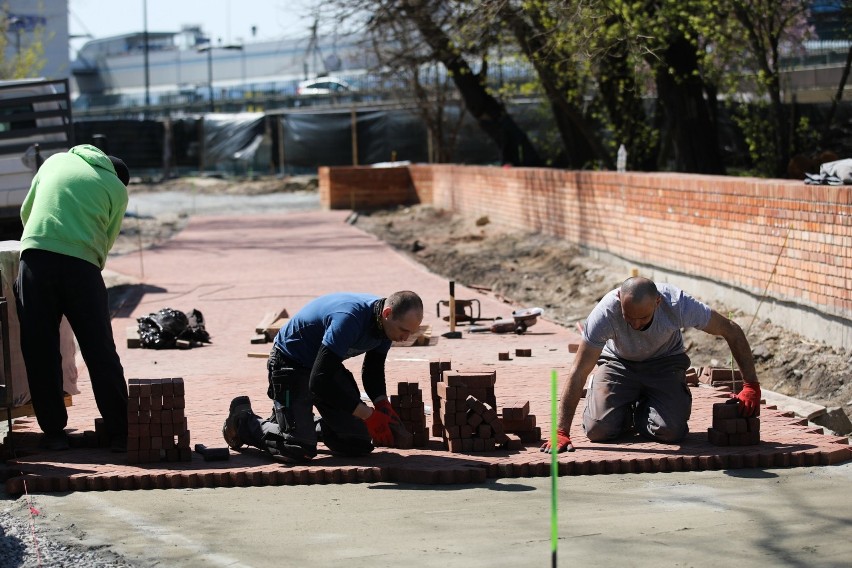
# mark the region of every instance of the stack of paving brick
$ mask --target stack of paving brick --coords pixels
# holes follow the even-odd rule
[[[498,446],[504,446],[510,441],[497,414],[494,387],[497,375],[493,372],[467,373],[454,372],[448,369],[441,372],[440,380],[433,383],[433,400],[435,404],[433,415],[433,424],[440,424],[438,436],[442,438],[447,448],[452,452],[492,451]]]
[[[451,452],[493,451],[498,443],[495,435],[499,432],[502,441],[508,441],[493,407],[468,394],[467,389],[464,385],[443,382],[438,385],[440,400],[438,409],[443,425],[442,437],[445,445]]]
[[[442,382],[455,386],[464,385],[467,389],[468,395],[472,396],[494,408],[497,408],[495,392],[496,376],[496,371],[470,372],[464,372],[464,373],[447,370],[442,373]]]
[[[711,444],[719,446],[734,446],[755,445],[760,443],[760,430],[759,407],[755,416],[747,418],[739,417],[739,411],[740,403],[713,403],[713,414],[712,427],[708,429],[708,439]]]
[[[440,414],[438,410],[440,402],[440,398],[437,389],[437,385],[443,381],[443,372],[451,369],[451,361],[444,361],[436,360],[430,362],[430,378],[432,401],[432,436],[438,438],[443,437],[443,426]]]
[[[398,395],[391,395],[390,400],[392,407],[398,414],[406,430],[413,435],[413,447],[425,447],[429,439],[429,433],[426,427],[425,408],[420,387],[417,382],[399,382],[397,386]]]
[[[536,416],[530,413],[530,408],[529,401],[516,401],[504,405],[502,411],[502,420],[504,431],[508,434],[516,434],[522,443],[533,443],[541,441],[541,428],[536,425]]]
[[[164,459],[171,462],[191,460],[190,438],[185,411],[184,383],[182,378],[165,378],[161,379],[129,379],[128,420],[128,438],[127,449],[128,463],[158,462]]]

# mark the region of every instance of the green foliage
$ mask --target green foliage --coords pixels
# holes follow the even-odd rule
[[[769,117],[769,105],[764,101],[757,102],[729,105],[733,121],[740,128],[747,146],[752,166],[751,174],[763,177],[771,177],[775,174],[776,152],[773,136],[775,130]]]
[[[45,64],[43,40],[45,36],[45,29],[40,26],[31,32],[27,32],[27,40],[20,43],[20,49],[11,59],[7,59],[5,55],[10,48],[18,49],[18,41],[14,31],[6,31],[6,33],[0,33],[0,79],[5,80],[38,77]],[[8,10],[2,10],[0,14],[0,30],[10,30],[8,19]]]
[[[811,123],[810,119],[806,116],[800,116],[796,124],[792,153],[810,153],[821,146],[821,134]]]
[[[421,64],[437,55],[426,48],[410,16],[417,11],[427,11],[449,40],[447,47],[456,58],[483,63],[469,67],[493,97],[505,102],[517,97],[543,97],[542,112],[550,113],[561,138],[563,157],[583,153],[582,167],[612,167],[619,144],[626,144],[630,169],[655,169],[670,162],[672,154],[694,153],[689,165],[678,163],[676,168],[696,167],[695,161],[701,159],[701,140],[683,140],[683,132],[690,132],[682,109],[700,107],[702,124],[715,129],[716,92],[725,101],[761,101],[747,105],[732,105],[734,122],[742,130],[756,174],[774,176],[790,149],[813,143],[813,128],[804,120],[792,125],[784,111],[780,88],[780,55],[794,48],[809,36],[805,17],[810,3],[805,0],[476,0],[329,0],[334,4],[358,8],[349,13],[369,13],[368,25],[374,34],[384,34],[385,45],[405,43],[406,65],[419,63],[409,55],[422,54]],[[504,53],[533,67],[537,80],[496,81],[492,61],[500,62]],[[555,156],[558,137],[539,132],[534,136],[544,155]],[[658,90],[667,92],[681,104],[680,114],[661,104]],[[677,153],[671,150],[676,134],[681,137]],[[393,66],[394,57],[383,61]]]

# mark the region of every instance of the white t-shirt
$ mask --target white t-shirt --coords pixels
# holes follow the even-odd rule
[[[602,349],[604,355],[613,356],[630,361],[644,361],[679,354],[685,352],[681,329],[691,327],[702,329],[710,322],[711,310],[708,306],[690,296],[674,286],[664,283],[656,283],[657,288],[661,295],[661,300],[655,311],[650,327],[643,331],[633,330],[624,318],[616,289],[608,293],[592,311],[587,320],[583,333],[583,340],[590,345]]]

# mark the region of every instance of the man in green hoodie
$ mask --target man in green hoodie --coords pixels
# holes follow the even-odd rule
[[[36,174],[21,209],[23,228],[19,273],[14,287],[21,335],[21,344],[32,402],[38,423],[44,434],[40,444],[42,449],[59,450],[69,448],[65,429],[68,417],[63,398],[62,365],[59,340],[59,323],[63,315],[67,318],[75,335],[88,370],[96,402],[110,437],[113,451],[125,451],[127,435],[127,388],[123,369],[114,343],[106,289],[101,273],[121,226],[128,202],[129,171],[122,160],[108,155],[92,145],[78,145],[63,153],[54,154],[45,161]]]

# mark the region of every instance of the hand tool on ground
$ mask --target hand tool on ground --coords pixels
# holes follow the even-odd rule
[[[454,281],[450,281],[449,286],[450,297],[449,300],[449,309],[450,313],[449,315],[450,331],[442,334],[443,337],[448,338],[461,338],[462,336],[461,332],[455,330],[456,320],[455,291],[455,285]]]
[[[540,308],[528,308],[514,311],[511,319],[505,318],[501,318],[495,319],[491,325],[473,326],[469,327],[469,332],[481,332],[504,333],[513,332],[517,334],[523,334],[528,328],[536,323],[537,319],[544,311]]]
[[[456,323],[463,322],[468,322],[472,324],[479,320],[492,320],[495,318],[485,318],[481,317],[481,306],[478,299],[474,299],[462,300],[455,297],[455,312]],[[445,321],[449,321],[450,315],[441,316],[441,306],[449,306],[449,300],[439,300],[436,305],[437,316]]]
[[[205,444],[195,444],[194,450],[203,456],[204,461],[219,461],[228,460],[230,455],[229,451],[227,447],[208,448]]]

